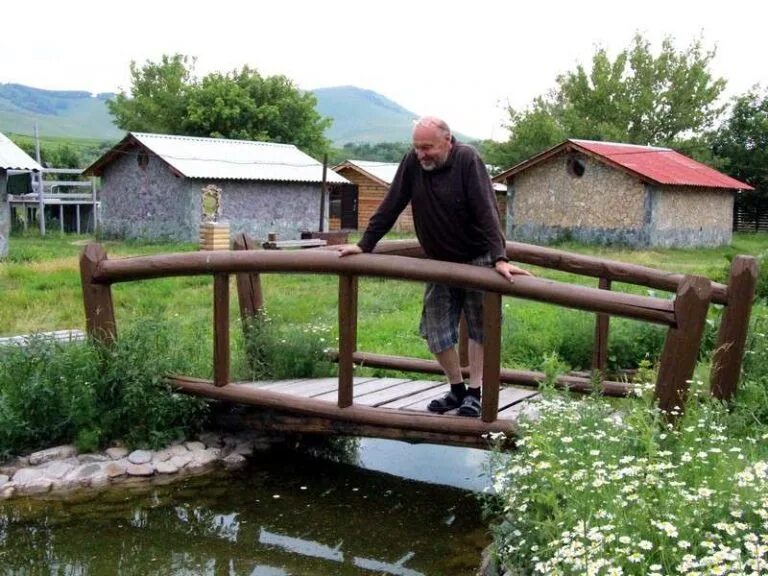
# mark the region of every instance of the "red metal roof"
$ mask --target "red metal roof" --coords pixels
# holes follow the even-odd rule
[[[494,181],[508,178],[523,170],[549,158],[565,149],[575,149],[598,158],[609,164],[634,174],[642,179],[661,185],[684,186],[746,190],[755,190],[752,186],[724,174],[671,149],[647,146],[585,140],[571,139],[509,169],[495,177]]]
[[[575,145],[607,159],[639,175],[644,176],[662,185],[682,185],[715,188],[723,188],[752,190],[752,187],[671,149],[585,140],[569,140]]]

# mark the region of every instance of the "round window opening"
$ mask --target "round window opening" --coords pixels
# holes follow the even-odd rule
[[[569,156],[567,162],[567,170],[569,174],[575,177],[582,177],[585,171],[586,164],[585,159],[574,155],[575,156]]]

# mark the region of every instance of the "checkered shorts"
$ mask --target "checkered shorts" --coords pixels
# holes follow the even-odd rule
[[[483,292],[452,287],[441,284],[430,284],[426,285],[424,296],[422,314],[420,324],[420,335],[426,339],[430,351],[434,354],[441,352],[456,345],[458,341],[458,330],[459,322],[462,310],[466,319],[469,338],[479,343],[483,342],[483,312],[482,308]],[[492,267],[494,263],[490,252],[472,260],[468,264],[487,267]]]

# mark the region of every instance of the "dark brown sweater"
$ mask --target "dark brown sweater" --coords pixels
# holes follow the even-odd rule
[[[453,141],[453,146],[445,165],[433,171],[423,170],[413,149],[403,158],[387,194],[376,212],[371,218],[359,245],[364,252],[371,252],[379,241],[391,228],[410,200],[416,234],[427,255],[434,259],[456,262],[467,262],[488,252],[497,260],[505,257],[505,241],[501,228],[497,204],[489,175],[478,153],[472,147]]]

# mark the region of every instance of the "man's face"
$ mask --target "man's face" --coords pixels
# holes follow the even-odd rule
[[[431,171],[439,168],[445,164],[451,149],[451,144],[450,135],[432,125],[418,125],[413,132],[413,147],[419,161],[423,169],[427,171]]]

